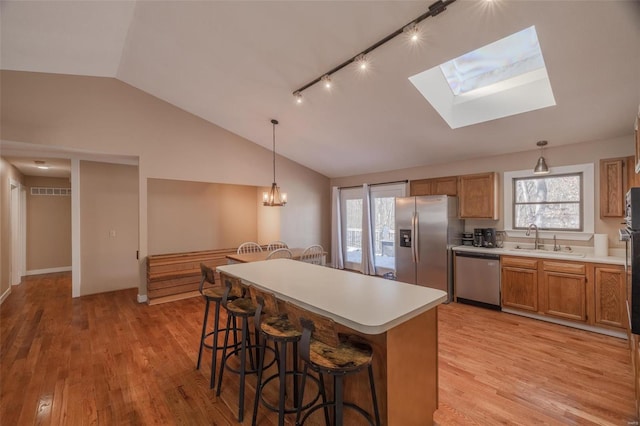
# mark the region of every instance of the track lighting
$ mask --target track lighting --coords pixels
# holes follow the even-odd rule
[[[405,32],[413,43],[420,41],[420,36],[418,24],[427,18],[435,16],[441,13],[451,4],[457,0],[438,0],[429,6],[427,11],[409,23],[385,37],[339,65],[297,89],[293,93],[297,103],[302,103],[302,92],[320,81],[326,88],[330,88],[331,80],[331,76],[338,71],[350,64],[355,63],[359,71],[364,71],[369,67],[368,56],[369,53],[401,34]]]
[[[369,65],[367,56],[364,54],[360,54],[355,58],[354,62],[356,63],[359,70],[363,71],[367,69]]]
[[[328,75],[324,75],[321,79],[323,86],[327,89],[331,89],[332,85],[332,81],[330,76]]]
[[[403,28],[403,33],[405,33],[407,37],[410,42],[415,43],[419,41],[420,39],[420,31],[417,23],[413,22],[412,23]]]

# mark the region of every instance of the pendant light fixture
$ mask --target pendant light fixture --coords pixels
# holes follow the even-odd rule
[[[536,175],[547,174],[550,172],[545,160],[543,156],[544,148],[548,143],[548,142],[544,140],[542,141],[538,141],[536,146],[540,147],[541,153],[539,158],[535,166],[534,170],[534,174]]]
[[[281,193],[280,189],[277,185],[276,181],[275,160],[275,126],[280,123],[276,119],[272,119],[271,122],[273,126],[273,182],[271,187],[268,192],[263,192],[263,205],[273,207],[280,206],[284,206],[287,201],[287,197],[286,193]]]

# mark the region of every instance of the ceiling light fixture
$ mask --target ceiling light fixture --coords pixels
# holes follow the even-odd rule
[[[368,58],[366,54],[361,54],[356,57],[354,61],[357,65],[357,66],[361,71],[365,71],[368,67],[369,63]]]
[[[287,201],[287,197],[286,193],[281,193],[280,189],[277,185],[276,180],[275,151],[275,126],[280,123],[276,119],[272,119],[271,122],[273,126],[273,182],[271,187],[269,191],[263,193],[263,205],[272,207],[279,206],[284,206]]]
[[[534,175],[548,174],[550,171],[543,156],[544,148],[548,143],[548,142],[544,140],[542,141],[538,141],[536,145],[540,147],[541,153],[539,158],[536,164],[534,170]]]
[[[37,169],[48,170],[49,168],[50,167],[46,165],[45,161],[41,160],[34,160],[34,162],[36,165]]]
[[[367,54],[403,33],[410,27],[417,32],[419,23],[429,17],[434,17],[447,9],[445,8],[457,0],[438,0],[429,6],[429,10],[410,22],[362,51],[334,68],[302,86],[293,92],[295,98],[297,103],[301,103],[301,92],[321,81],[325,76],[329,77],[346,66],[355,62],[360,70],[364,70],[368,67]],[[419,34],[411,34],[410,39],[417,42],[420,39]]]
[[[418,24],[415,22],[410,23],[410,24],[403,28],[403,33],[405,33],[409,41],[413,43],[419,42],[420,38],[420,32]]]
[[[332,85],[332,80],[330,76],[328,75],[326,75],[321,78],[322,83],[326,89],[331,89]]]

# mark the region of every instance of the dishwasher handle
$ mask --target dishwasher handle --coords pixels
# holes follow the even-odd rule
[[[475,258],[493,260],[498,260],[500,259],[500,255],[496,254],[485,253],[473,252],[464,252],[456,251],[456,257],[460,257]]]

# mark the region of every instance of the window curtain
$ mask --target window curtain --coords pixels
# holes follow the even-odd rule
[[[361,273],[368,275],[375,275],[375,268],[374,235],[372,214],[370,189],[368,184],[363,184],[363,198],[362,241],[362,254]]]
[[[331,260],[333,268],[344,269],[344,263],[342,243],[342,230],[341,217],[340,194],[340,187],[332,187],[332,212],[331,217],[332,223],[331,227],[332,231],[331,246]]]

